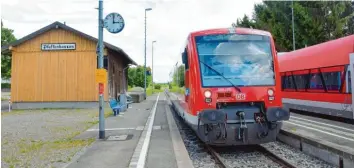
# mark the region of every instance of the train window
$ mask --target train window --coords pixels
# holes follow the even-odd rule
[[[182,60],[185,65],[185,70],[188,70],[189,68],[188,53],[187,48],[185,48],[184,52],[182,54]]]
[[[294,75],[294,78],[297,89],[306,89],[306,85],[308,80],[308,74],[304,74],[300,75]]]
[[[338,93],[341,85],[341,72],[323,72],[322,74],[324,78],[325,83],[328,91],[338,91]]]
[[[289,76],[284,76],[284,89],[295,89],[295,84],[294,84],[292,76],[291,75]]]
[[[312,89],[317,89],[322,90],[324,89],[323,86],[320,75],[319,73],[312,73],[310,77],[310,81],[309,88]]]

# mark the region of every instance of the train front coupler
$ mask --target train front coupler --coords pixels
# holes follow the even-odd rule
[[[245,112],[243,111],[237,111],[236,114],[239,118],[240,120],[240,125],[237,138],[239,140],[243,140],[243,143],[245,143],[247,138],[247,127],[245,119]]]
[[[226,125],[227,123],[227,115],[224,111],[220,110],[210,109],[206,109],[199,113],[198,114],[198,134],[203,133],[204,133],[205,141],[212,142],[221,139],[225,140],[227,137]],[[201,130],[200,126],[202,126],[203,124],[204,131]]]

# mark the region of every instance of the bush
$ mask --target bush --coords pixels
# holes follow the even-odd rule
[[[154,85],[154,87],[155,89],[160,90],[161,89],[161,85],[159,84],[158,84]]]
[[[1,87],[2,89],[7,88],[11,88],[11,84],[9,83],[1,83]]]

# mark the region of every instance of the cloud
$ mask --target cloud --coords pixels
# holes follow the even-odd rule
[[[104,17],[111,12],[118,12],[124,17],[125,23],[125,28],[120,34],[111,34],[104,30],[104,40],[122,48],[133,59],[139,64],[144,64],[144,9],[150,7],[154,9],[147,12],[147,65],[151,67],[151,42],[156,39],[157,43],[154,46],[154,64],[155,74],[154,81],[159,82],[167,82],[170,72],[177,61],[181,62],[180,52],[185,42],[187,36],[190,32],[204,29],[229,27],[233,21],[234,22],[245,14],[252,15],[253,4],[261,2],[260,0],[247,0],[242,1],[230,0],[118,0],[103,0],[104,8]],[[14,29],[15,37],[20,38],[41,28],[55,21],[65,22],[69,26],[96,37],[98,33],[97,25],[98,13],[97,9],[98,5],[98,0],[60,0],[56,1],[50,0],[14,0],[2,2],[2,18],[5,26]]]

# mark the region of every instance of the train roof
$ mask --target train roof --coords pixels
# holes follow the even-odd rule
[[[302,70],[322,67],[326,67],[349,64],[349,53],[354,53],[354,35],[348,36],[333,40],[322,43],[290,52],[286,53],[279,57],[278,57],[280,72],[285,72],[289,71]]]
[[[247,28],[235,27],[237,28],[234,27],[230,28],[222,28],[208,29],[196,31],[190,33],[191,36],[196,36],[212,34],[227,34],[233,32],[239,34],[252,34],[259,35],[270,36],[271,38],[271,33],[267,31],[255,29]]]

